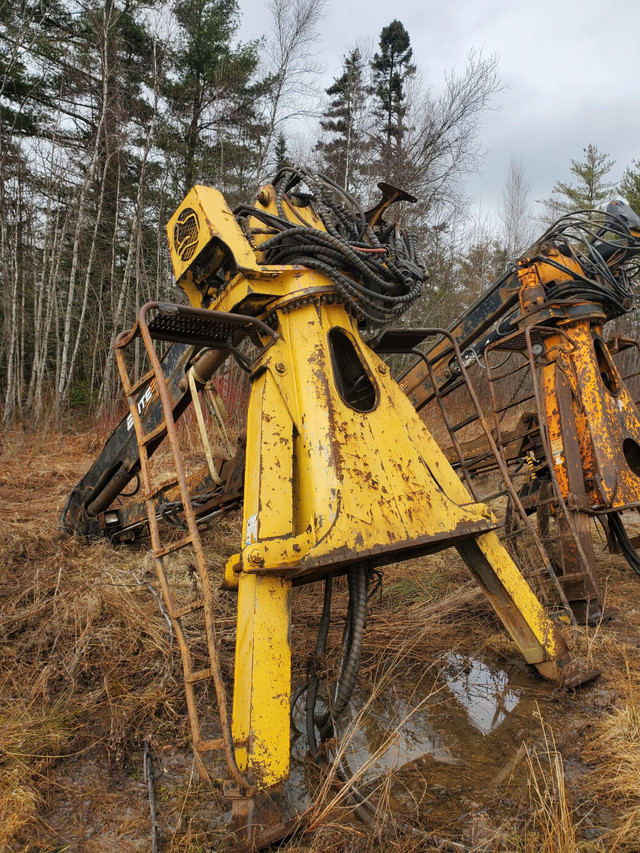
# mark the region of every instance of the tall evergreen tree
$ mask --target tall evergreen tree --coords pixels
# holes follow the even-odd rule
[[[37,82],[37,76],[32,70],[28,70],[22,58],[25,48],[32,39],[28,31],[30,22],[20,15],[19,5],[14,2],[5,2],[0,5],[0,94],[2,98],[0,105],[0,124],[4,133],[10,132],[24,134],[32,134],[36,132],[36,105],[32,97],[32,91]]]
[[[623,196],[634,211],[640,215],[640,160],[633,160],[631,166],[626,169],[618,188],[619,193]]]
[[[325,92],[332,98],[320,122],[322,129],[332,137],[319,142],[316,146],[323,158],[323,169],[332,178],[350,191],[357,190],[359,183],[358,178],[362,162],[362,156],[365,143],[362,127],[362,119],[366,102],[366,91],[363,61],[359,49],[354,47],[343,61],[343,72]]]
[[[252,83],[258,64],[258,48],[255,42],[237,46],[232,43],[239,24],[239,9],[237,0],[176,0],[174,12],[182,31],[174,57],[175,78],[166,88],[170,117],[165,143],[168,155],[179,161],[180,173],[178,177],[181,192],[187,190],[198,180],[213,181],[224,190],[224,178],[233,164],[245,168],[252,144],[252,124],[255,120],[255,103],[262,89]]]
[[[589,144],[584,150],[584,161],[572,160],[570,170],[577,180],[571,183],[556,181],[550,198],[544,200],[548,219],[553,220],[564,214],[585,209],[600,209],[610,198],[615,188],[614,184],[605,179],[616,161],[610,160],[608,154],[599,152],[595,145]]]
[[[393,179],[394,165],[401,159],[403,152],[403,143],[406,130],[405,123],[406,109],[406,82],[415,72],[416,68],[411,62],[413,53],[408,32],[400,21],[396,20],[382,29],[379,42],[380,52],[375,54],[371,64],[373,75],[376,116],[382,121],[380,158],[382,166],[383,176],[387,179]]]

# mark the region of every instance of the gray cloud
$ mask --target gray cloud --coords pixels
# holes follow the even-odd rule
[[[500,56],[499,73],[506,87],[495,99],[494,108],[483,118],[481,144],[488,151],[482,175],[469,179],[468,191],[476,198],[482,198],[484,207],[497,209],[510,155],[521,157],[533,185],[533,198],[548,196],[555,181],[569,179],[569,158],[581,159],[583,148],[590,142],[617,161],[611,175],[616,181],[633,158],[640,158],[640,110],[638,106],[638,33],[640,29],[640,4],[632,0],[621,0],[610,6],[591,0],[459,0],[447,3],[440,0],[404,0],[390,5],[386,0],[363,2],[334,2],[329,3],[318,46],[326,64],[326,86],[339,71],[342,55],[361,38],[377,42],[380,30],[395,17],[402,21],[410,34],[416,60],[437,92],[446,70],[462,71],[470,48]],[[258,0],[241,0],[243,38],[259,36],[268,25],[268,15]]]

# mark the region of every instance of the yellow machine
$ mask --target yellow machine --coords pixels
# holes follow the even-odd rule
[[[233,720],[234,740],[246,744],[237,750],[237,762],[256,787],[253,799],[267,793],[278,809],[278,787],[288,775],[290,679],[289,621],[292,580],[312,582],[363,563],[372,566],[456,545],[526,658],[549,677],[560,677],[557,667],[566,661],[566,647],[491,529],[495,526],[487,508],[474,503],[379,357],[366,346],[359,332],[360,318],[390,304],[393,311],[407,303],[416,279],[402,279],[380,299],[338,269],[333,277],[322,270],[323,258],[295,242],[319,235],[318,245],[331,251],[338,241],[319,215],[328,189],[317,177],[301,172],[286,172],[259,193],[255,210],[242,210],[238,219],[215,190],[195,187],[167,225],[176,278],[195,306],[261,317],[278,331],[252,366],[252,387],[247,419],[247,445],[242,548],[227,564],[226,583],[239,587]],[[391,253],[367,225],[343,252],[357,273],[359,259],[370,254],[392,265]],[[249,820],[255,804],[239,799],[233,804],[238,817]],[[272,237],[264,233],[270,226],[283,229]],[[311,257],[319,257],[315,270],[309,269]],[[215,273],[225,271],[224,283]]]
[[[379,326],[399,316],[419,294],[424,272],[416,254],[414,237],[382,221],[385,207],[398,196],[390,193],[375,210],[365,214],[353,198],[322,177],[303,169],[285,169],[258,194],[256,204],[231,211],[219,191],[195,186],[170,220],[167,229],[175,276],[193,306],[145,305],[135,329],[121,335],[115,347],[137,437],[148,519],[158,575],[181,646],[196,755],[204,775],[201,753],[219,746],[226,750],[235,829],[247,845],[265,843],[281,834],[282,785],[289,773],[291,680],[290,619],[292,586],[325,580],[325,602],[319,638],[320,653],[326,640],[332,577],[348,575],[351,619],[344,674],[335,691],[334,716],[348,703],[359,660],[368,582],[375,567],[455,546],[525,658],[547,679],[581,681],[564,641],[495,535],[496,522],[487,507],[473,500],[383,362],[361,335],[366,322]],[[211,577],[199,540],[193,490],[180,461],[174,421],[184,392],[198,406],[198,390],[231,353],[250,369],[251,389],[247,415],[242,538],[220,581],[238,595],[232,714],[228,718],[216,644],[216,628],[209,601]],[[165,436],[171,444],[187,532],[182,539],[162,544],[158,507],[166,488],[151,483],[149,455]],[[164,561],[181,547],[194,548],[203,598],[181,607],[173,599]],[[214,680],[222,724],[222,739],[208,742],[199,728],[193,695],[194,685],[210,677]],[[107,528],[118,512],[105,510],[114,490],[103,476],[96,489],[79,488],[65,514],[69,519],[76,504]],[[203,611],[209,650],[209,666],[194,669],[182,620],[197,608]],[[179,382],[165,381],[166,365],[154,352],[154,339],[194,344]],[[124,350],[138,336],[142,336],[152,364],[151,372],[135,383],[128,379]],[[310,746],[332,731],[331,720],[315,718],[312,700],[307,705]],[[147,421],[146,390],[156,381],[147,405],[160,398],[163,416]],[[253,355],[237,348],[242,337],[251,340]],[[125,475],[113,464],[110,476],[121,484]]]

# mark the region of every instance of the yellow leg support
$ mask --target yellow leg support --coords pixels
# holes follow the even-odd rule
[[[234,741],[243,745],[237,747],[236,756],[239,767],[246,772],[259,789],[268,788],[286,779],[289,771],[291,653],[290,648],[290,612],[291,582],[280,577],[271,575],[242,574],[239,581],[237,631],[233,712],[233,727]]]
[[[238,797],[233,800],[232,821],[234,829],[241,831],[245,842],[252,844],[261,827],[277,824],[281,821],[282,805],[282,783],[288,778],[290,755],[290,691],[291,679],[290,616],[291,582],[280,577],[242,574],[239,579],[237,632],[233,708],[233,731],[237,763],[256,786],[256,793],[250,798]]]
[[[474,577],[483,589],[500,619],[528,662],[535,665],[546,678],[562,679],[562,669],[571,659],[565,642],[500,542],[495,533],[488,533],[465,541],[456,546]]]

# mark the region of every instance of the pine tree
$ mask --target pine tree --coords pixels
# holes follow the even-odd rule
[[[276,138],[276,141],[274,154],[276,167],[276,171],[279,171],[287,165],[289,160],[287,150],[286,138],[284,132],[279,132]]]
[[[255,138],[259,131],[256,125],[256,101],[264,89],[264,84],[255,84],[253,80],[258,64],[258,44],[253,42],[235,47],[232,42],[239,26],[239,9],[237,0],[177,0],[173,10],[183,32],[174,53],[174,79],[166,88],[170,114],[164,144],[168,156],[178,163],[177,182],[182,193],[198,181],[212,182],[224,191],[233,190],[233,184],[242,183],[242,176],[249,167]],[[234,168],[237,174],[230,178]]]
[[[373,75],[375,102],[375,113],[382,123],[382,132],[380,140],[380,158],[383,175],[387,180],[392,179],[396,164],[401,160],[403,152],[403,142],[406,130],[405,124],[406,108],[405,101],[407,80],[415,73],[416,67],[410,62],[413,54],[408,33],[400,21],[395,20],[390,25],[382,29],[380,37],[380,52],[375,54],[371,66]]]
[[[25,47],[24,42],[31,39],[23,28],[25,23],[21,20],[15,3],[2,3],[0,7],[0,92],[2,99],[0,106],[0,125],[4,133],[9,132],[33,135],[36,131],[36,105],[31,97],[31,93],[37,81],[35,75],[28,70],[20,55]]]
[[[621,181],[618,187],[619,192],[636,213],[640,214],[640,160],[633,160],[632,165],[625,170]]]
[[[359,49],[355,48],[343,59],[343,72],[325,92],[332,98],[319,124],[332,138],[320,141],[316,146],[323,158],[323,170],[335,181],[350,191],[357,190],[359,183],[358,178],[362,162],[362,155],[365,144],[362,129],[362,120],[366,99],[363,61]]]
[[[589,144],[584,150],[585,159],[581,161],[571,159],[571,166],[570,170],[577,180],[573,184],[559,181],[554,185],[551,197],[544,200],[548,219],[553,220],[564,214],[585,209],[601,209],[610,198],[616,185],[605,180],[615,161],[609,159],[608,154],[599,152],[596,146]]]
[[[0,123],[5,131],[26,136],[35,135],[40,129],[43,120],[50,112],[57,94],[55,69],[68,58],[69,37],[74,35],[78,29],[69,5],[59,0],[49,0],[45,2],[26,2],[22,0],[1,0],[0,8]]]

